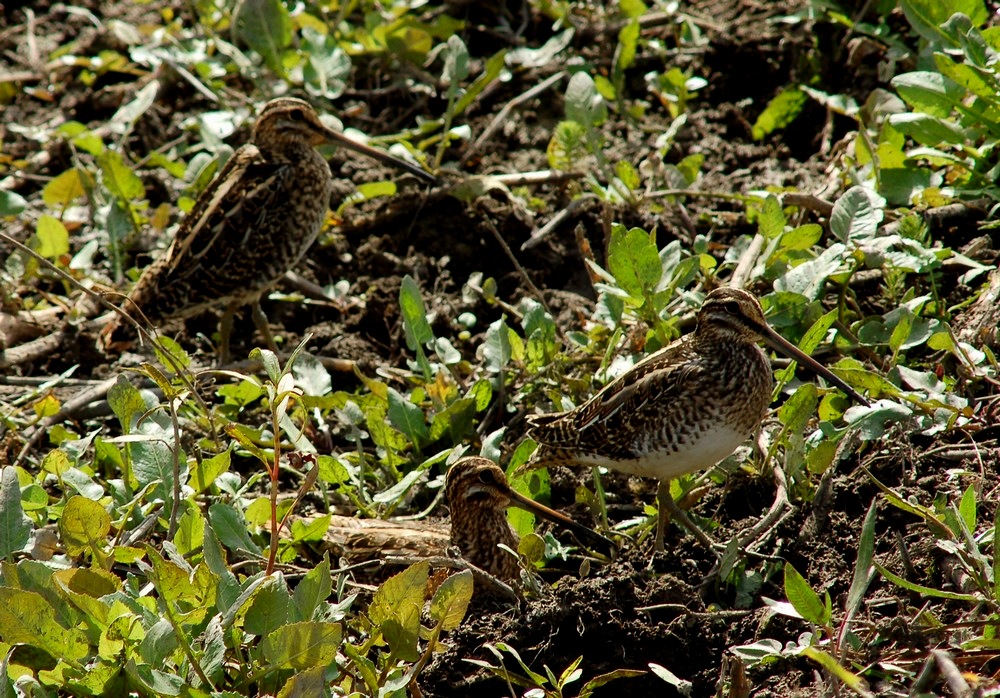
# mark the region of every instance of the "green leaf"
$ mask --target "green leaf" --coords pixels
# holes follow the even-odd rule
[[[304,670],[312,667],[329,665],[334,661],[342,640],[342,628],[339,623],[317,622],[306,621],[286,625],[274,631],[263,640],[260,647],[260,655],[272,669],[281,669]]]
[[[220,475],[229,469],[231,461],[231,449],[228,449],[209,458],[191,465],[190,470],[190,484],[196,493],[201,493],[211,486]]]
[[[486,62],[483,72],[464,92],[454,105],[452,112],[453,117],[462,114],[482,92],[500,76],[505,66],[505,61],[507,54],[505,49],[490,57]]]
[[[977,518],[977,511],[976,494],[974,488],[970,485],[963,494],[959,507],[959,512],[969,532],[975,533]]]
[[[4,190],[0,190],[0,216],[10,216],[17,215],[23,212],[27,205],[27,200],[19,194]]]
[[[121,154],[117,151],[107,150],[97,156],[97,161],[102,172],[104,184],[113,195],[122,202],[130,202],[145,197],[145,189],[141,180],[125,162]]]
[[[982,600],[977,594],[964,594],[944,591],[921,585],[911,582],[894,574],[886,568],[875,562],[875,566],[879,573],[889,581],[904,589],[930,597],[974,603],[978,603]]]
[[[641,184],[641,180],[638,172],[632,164],[624,160],[616,163],[615,168],[616,175],[627,188],[632,191],[638,189]]]
[[[633,65],[637,51],[638,40],[640,35],[640,25],[638,19],[634,18],[619,31],[614,66],[617,79],[623,75],[625,70]]]
[[[430,611],[430,617],[442,625],[442,630],[449,631],[458,627],[464,618],[473,594],[474,583],[472,572],[468,570],[464,570],[447,578],[436,591],[431,602]]]
[[[292,597],[295,611],[299,620],[312,620],[317,611],[332,592],[332,579],[330,571],[329,553],[325,553],[322,561],[306,574],[296,587]]]
[[[512,331],[506,324],[504,318],[500,318],[489,325],[483,346],[483,354],[485,369],[491,373],[500,373],[511,359],[512,354],[511,339],[510,335]]]
[[[231,504],[218,502],[209,507],[209,519],[211,527],[222,544],[232,550],[249,552],[255,555],[260,555],[260,548],[250,539],[247,527],[240,513]]]
[[[60,535],[68,553],[75,556],[87,551],[96,551],[100,549],[110,530],[110,517],[105,508],[96,502],[79,495],[74,495],[67,502],[59,523]]]
[[[873,499],[863,522],[858,547],[858,553],[851,585],[848,592],[846,607],[848,618],[852,618],[860,608],[868,587],[875,575],[874,556],[874,532],[877,513],[877,501]]]
[[[865,187],[856,186],[847,190],[834,205],[830,220],[830,230],[843,242],[869,240],[875,236],[884,214],[885,200]]]
[[[43,188],[42,195],[43,201],[49,208],[60,211],[71,205],[75,200],[84,196],[85,191],[79,170],[75,168],[70,168],[54,178]]]
[[[429,563],[425,561],[415,564],[384,582],[376,592],[369,608],[369,616],[373,623],[378,626],[389,645],[393,656],[404,661],[416,661],[420,656],[417,645],[420,626],[420,615],[423,604],[425,589],[429,573]]]
[[[782,90],[779,94],[772,98],[753,124],[751,131],[754,140],[760,140],[770,133],[787,127],[798,116],[808,99],[807,95],[797,87],[790,87]]]
[[[447,40],[444,52],[444,66],[441,79],[452,90],[458,89],[459,85],[469,74],[469,51],[465,44],[457,34],[452,34]]]
[[[31,521],[24,513],[22,508],[20,487],[17,475],[17,467],[3,467],[0,471],[0,559],[7,559],[15,552],[23,548],[28,542],[32,527]]]
[[[660,281],[662,274],[662,267],[654,236],[638,228],[627,230],[621,224],[614,224],[608,251],[608,268],[619,286],[624,290],[641,306]]]
[[[267,636],[287,623],[291,598],[283,577],[271,576],[266,578],[264,582],[256,591],[245,614],[245,630],[252,635],[261,636]]]
[[[969,17],[977,27],[985,23],[989,16],[982,0],[949,0],[945,2],[941,0],[901,0],[900,5],[907,19],[915,31],[928,41],[937,44],[954,45],[954,43],[940,27],[947,21],[952,14],[959,12]]]
[[[597,91],[593,79],[586,73],[581,71],[574,74],[568,84],[565,96],[565,110],[567,119],[581,124],[584,128],[590,130],[604,122],[607,116],[607,108],[603,99]]]
[[[402,281],[399,300],[408,349],[415,351],[434,338],[432,330],[426,316],[426,308],[419,288],[411,276],[406,275]]]
[[[775,238],[783,232],[787,221],[779,201],[775,196],[769,195],[765,201],[762,209],[759,213],[757,222],[759,232],[764,236],[766,240],[771,240]],[[782,241],[784,244],[784,237]]]
[[[42,256],[48,259],[55,259],[69,252],[69,234],[63,223],[51,215],[45,214],[39,218],[36,229],[36,233],[39,243],[36,251]]]
[[[21,644],[40,649],[55,658],[76,662],[83,659],[88,654],[88,645],[85,634],[78,629],[62,627],[57,621],[54,608],[39,593],[7,587],[0,587],[0,638],[9,645]]]
[[[406,436],[413,445],[418,449],[429,440],[429,431],[423,410],[408,400],[395,390],[390,387],[388,397],[388,414],[391,424]]]
[[[836,659],[826,652],[810,645],[802,648],[802,654],[808,657],[819,664],[826,670],[836,677],[852,690],[863,698],[875,698],[875,694],[867,690],[867,685],[862,678],[841,665]]]
[[[240,0],[233,14],[233,34],[236,39],[243,42],[261,56],[268,67],[277,74],[284,75],[285,71],[282,60],[282,51],[290,45],[292,38],[292,26],[288,11],[280,0]]]
[[[796,611],[806,620],[817,625],[824,626],[829,623],[824,603],[808,583],[802,575],[798,573],[790,563],[786,562],[784,566],[784,589],[789,602]]]

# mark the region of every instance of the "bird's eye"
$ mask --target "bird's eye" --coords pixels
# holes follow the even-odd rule
[[[740,313],[740,308],[738,302],[731,301],[724,304],[724,308],[727,313],[735,315]]]
[[[493,473],[489,470],[485,470],[479,473],[479,479],[482,484],[486,484],[488,485],[495,484],[495,479]]]
[[[303,121],[305,117],[303,110],[299,109],[294,109],[289,113],[289,117],[294,121]]]

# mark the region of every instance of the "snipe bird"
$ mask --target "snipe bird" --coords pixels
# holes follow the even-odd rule
[[[711,290],[698,313],[696,331],[649,355],[577,408],[565,412],[529,417],[528,435],[540,444],[528,468],[552,465],[602,466],[633,475],[659,479],[659,517],[654,549],[662,552],[666,513],[669,509],[704,545],[712,546],[709,538],[689,520],[670,495],[669,481],[681,475],[713,466],[734,451],[760,423],[771,400],[773,378],[769,358],[758,345],[759,339],[820,375],[859,402],[868,405],[864,397],[781,336],[767,324],[758,300],[751,293],[730,287]]]
[[[503,471],[489,459],[476,456],[461,458],[448,470],[446,478],[446,492],[450,508],[451,530],[451,544],[460,550],[464,559],[502,581],[510,581],[519,579],[519,561],[516,557],[498,547],[502,543],[516,552],[519,540],[507,520],[506,509],[510,506],[517,506],[569,529],[583,539],[612,555],[616,549],[614,542],[579,524],[568,517],[545,506],[517,492],[510,487]]]
[[[171,319],[189,317],[215,307],[225,307],[220,325],[222,363],[228,360],[233,314],[241,305],[252,304],[255,323],[272,349],[275,345],[259,302],[261,296],[300,260],[318,236],[330,204],[333,182],[330,167],[315,147],[329,141],[434,182],[435,178],[416,166],[352,140],[325,126],[309,103],[295,98],[278,98],[267,103],[256,120],[250,142],[236,150],[220,173],[204,191],[181,225],[167,252],[143,272],[122,308],[154,326]],[[118,315],[100,333],[105,347],[116,344],[126,322]]]

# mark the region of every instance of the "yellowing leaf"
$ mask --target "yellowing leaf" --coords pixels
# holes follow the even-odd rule
[[[40,217],[36,229],[36,235],[39,243],[36,252],[48,259],[55,259],[69,252],[68,232],[63,223],[53,216],[47,214]]]
[[[42,195],[44,203],[49,207],[55,210],[63,210],[73,203],[76,199],[84,196],[85,192],[79,171],[75,167],[65,171],[50,181],[43,189]]]
[[[74,495],[67,503],[64,509],[62,517],[59,522],[59,528],[63,543],[70,555],[78,555],[88,550],[97,550],[104,541],[110,530],[110,517],[103,507],[96,502],[79,495]]]

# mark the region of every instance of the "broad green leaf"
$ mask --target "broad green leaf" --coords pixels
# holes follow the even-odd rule
[[[16,467],[3,467],[0,471],[0,559],[7,559],[15,552],[23,548],[28,542],[31,531],[33,527],[31,522],[22,510],[20,487]]]
[[[647,297],[658,284],[662,275],[662,267],[654,236],[638,228],[627,229],[616,223],[613,228],[608,253],[608,268],[619,286],[635,299],[636,304],[641,306]]]
[[[292,39],[292,28],[288,10],[280,0],[240,0],[233,13],[233,35],[259,54],[270,69],[281,76],[285,73],[282,58],[282,51],[288,47]]]
[[[321,562],[306,574],[298,584],[293,593],[294,610],[298,620],[307,621],[312,620],[317,610],[332,593],[332,580],[330,570],[329,554],[325,553]]]
[[[913,28],[925,39],[933,43],[943,43],[947,45],[955,44],[940,27],[947,21],[952,14],[959,12],[969,17],[976,26],[980,26],[988,20],[989,15],[982,0],[901,0],[900,5],[907,19]]]
[[[146,405],[139,392],[127,379],[123,374],[119,374],[115,384],[109,389],[107,399],[109,405],[120,423],[123,433],[128,434],[132,431],[132,427],[137,417],[146,411]]]
[[[618,38],[618,44],[614,61],[614,67],[617,77],[634,64],[640,33],[640,28],[639,21],[634,18],[629,22],[619,31]]]
[[[251,540],[245,523],[240,513],[231,505],[227,503],[217,502],[209,507],[209,519],[211,527],[220,542],[231,550],[249,552],[255,555],[260,555],[260,548]]]
[[[778,95],[771,99],[765,108],[758,117],[752,127],[752,137],[756,140],[760,140],[774,131],[785,128],[798,116],[808,99],[807,95],[797,87],[790,87],[782,90]]]
[[[63,223],[53,216],[46,214],[39,218],[36,229],[36,234],[39,243],[36,251],[42,256],[48,259],[55,259],[69,252],[69,234]]]
[[[424,593],[429,573],[429,562],[419,562],[387,580],[377,590],[369,607],[369,616],[374,624],[380,628],[391,649],[393,656],[404,661],[416,661],[419,657],[417,643],[420,626],[420,615],[423,605]]]
[[[231,449],[227,449],[211,457],[190,465],[190,484],[196,493],[201,493],[213,484],[218,477],[229,469],[231,461]]]
[[[302,68],[306,89],[312,94],[321,96],[331,100],[340,97],[346,88],[352,65],[350,56],[340,45],[334,33],[325,34],[310,27],[304,27],[301,32],[307,48],[306,61]]]
[[[956,123],[950,120],[920,113],[891,114],[889,121],[894,129],[923,145],[931,147],[939,147],[944,144],[951,145],[957,145],[965,143],[971,136]]]
[[[325,694],[328,687],[327,674],[327,667],[319,665],[304,671],[299,671],[290,677],[277,693],[275,698],[304,698],[310,696],[320,696]],[[329,640],[326,644],[333,644]]]
[[[763,208],[758,213],[757,223],[759,232],[763,235],[766,240],[772,240],[783,232],[787,221],[779,201],[775,196],[771,195],[765,200]],[[784,237],[782,241],[784,244]]]
[[[435,621],[441,624],[443,630],[449,631],[458,627],[464,618],[473,594],[474,583],[472,572],[468,570],[464,570],[447,578],[436,591],[431,602],[430,615]]]
[[[784,589],[789,602],[796,611],[806,620],[817,625],[827,625],[830,619],[826,616],[824,603],[804,578],[790,563],[786,562],[784,566]]]
[[[506,324],[504,318],[500,318],[488,326],[483,347],[483,356],[486,370],[492,373],[500,373],[511,359],[512,354],[511,339],[511,330]]]
[[[116,151],[106,150],[96,158],[102,172],[104,184],[112,194],[122,202],[126,203],[143,198],[145,194],[145,188],[141,180],[124,160],[121,154]]]
[[[88,652],[88,645],[85,634],[76,628],[64,628],[57,622],[54,608],[39,593],[6,587],[0,587],[0,639],[10,645],[22,644],[40,649],[57,659],[64,659],[74,662],[84,659]]]
[[[638,172],[632,164],[623,160],[615,164],[615,173],[619,180],[631,191],[637,190],[641,184],[641,180]]]
[[[458,85],[469,75],[469,51],[465,44],[458,35],[448,36],[444,52],[444,65],[441,80],[452,89],[457,89]]]
[[[59,523],[59,528],[63,544],[70,555],[79,555],[87,551],[97,551],[102,547],[110,530],[110,517],[104,507],[94,501],[79,495],[73,495],[67,502]]]
[[[422,409],[405,398],[397,391],[390,387],[388,398],[388,414],[391,424],[406,436],[415,447],[419,448],[428,441],[429,432],[424,413]]]
[[[205,519],[199,507],[185,505],[184,511],[178,521],[177,529],[173,541],[180,554],[186,555],[202,548],[204,543],[205,525]]]
[[[79,172],[76,168],[70,168],[48,182],[42,192],[43,202],[51,209],[61,211],[68,207],[76,200],[84,196],[85,191]]]
[[[890,82],[902,99],[916,111],[923,112],[931,116],[942,118],[949,117],[957,107],[961,106],[966,94],[965,89],[940,73],[925,71],[916,71],[895,76]]]
[[[264,582],[255,593],[245,614],[244,628],[250,634],[263,637],[268,636],[287,623],[291,598],[290,594],[283,577],[275,576],[266,577]]]
[[[307,622],[288,624],[274,631],[263,640],[260,647],[260,655],[271,668],[303,670],[313,667],[324,667],[332,663],[335,659],[342,640],[342,628],[339,623]]]
[[[850,241],[859,242],[874,238],[884,214],[885,200],[865,187],[856,186],[847,190],[834,205],[830,220],[830,230],[845,244]]]

